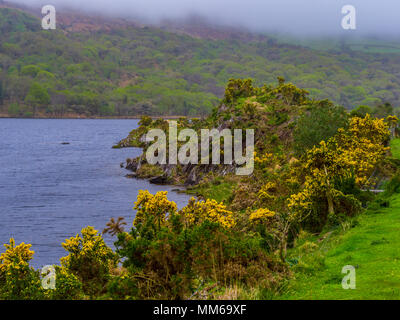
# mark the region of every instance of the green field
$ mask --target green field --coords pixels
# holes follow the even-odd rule
[[[327,51],[337,50],[339,48],[360,52],[380,54],[400,54],[400,45],[396,40],[388,38],[389,39],[380,39],[372,37],[352,37],[340,38],[336,37],[314,38],[305,38],[289,36],[276,35],[277,41],[281,43],[288,43],[302,46],[316,50]]]
[[[400,299],[400,249],[399,245],[400,237],[400,194],[396,194],[386,199],[373,203],[367,211],[351,223],[344,223],[335,229],[317,237],[310,236],[302,242],[310,241],[317,244],[318,248],[308,253],[301,249],[301,243],[293,249],[290,255],[292,260],[298,262],[292,266],[295,273],[295,280],[290,282],[287,289],[279,299]],[[345,275],[340,272],[345,265],[353,265],[356,269],[356,289],[343,290],[341,283],[342,279]],[[396,158],[400,158],[400,138],[392,141],[392,153]]]

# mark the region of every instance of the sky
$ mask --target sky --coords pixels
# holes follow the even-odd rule
[[[56,8],[65,5],[78,10],[98,12],[119,17],[139,17],[146,21],[155,23],[164,19],[183,19],[188,16],[195,15],[204,17],[216,24],[247,28],[254,31],[269,32],[280,32],[305,35],[343,34],[351,32],[363,35],[367,34],[396,36],[400,34],[400,0],[394,0],[262,0],[7,0],[11,2],[39,5],[53,4]],[[356,30],[343,30],[341,23],[344,16],[341,11],[344,5],[353,5],[356,10]]]

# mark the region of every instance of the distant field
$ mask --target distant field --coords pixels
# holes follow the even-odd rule
[[[328,38],[322,39],[318,38],[312,39],[306,39],[287,37],[283,37],[279,36],[279,42],[292,44],[304,46],[312,49],[324,51],[337,50],[339,48],[344,46],[354,51],[369,53],[400,54],[400,41],[389,40],[379,39],[357,38],[354,39],[350,38],[343,39],[333,38]]]

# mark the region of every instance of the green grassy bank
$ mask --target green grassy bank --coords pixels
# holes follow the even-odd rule
[[[400,299],[400,194],[394,194],[386,199],[382,194],[381,199],[370,205],[366,212],[352,221],[344,223],[335,229],[318,236],[306,235],[299,239],[294,249],[289,254],[294,276],[279,299]],[[343,290],[341,283],[344,276],[341,272],[345,265],[353,265],[356,269],[356,289]],[[392,153],[394,157],[400,159],[400,138],[392,141]]]

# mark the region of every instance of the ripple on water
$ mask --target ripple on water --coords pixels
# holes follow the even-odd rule
[[[174,201],[181,207],[188,201],[189,196],[170,191],[175,187],[150,185],[147,181],[124,178],[126,171],[118,165],[127,158],[133,158],[141,154],[141,149],[112,149],[111,146],[123,138],[138,125],[138,120],[84,120],[0,119],[0,243],[5,243],[13,236],[17,242],[31,243],[35,254],[32,264],[36,267],[59,263],[59,258],[67,254],[60,244],[67,238],[75,235],[84,227],[90,225],[102,231],[109,218],[123,216],[131,226],[135,213],[132,209],[139,190],[146,189],[153,193],[162,190],[169,191],[169,198]],[[115,240],[106,235],[106,242],[111,246]],[[62,145],[61,142],[69,142],[69,145]]]

